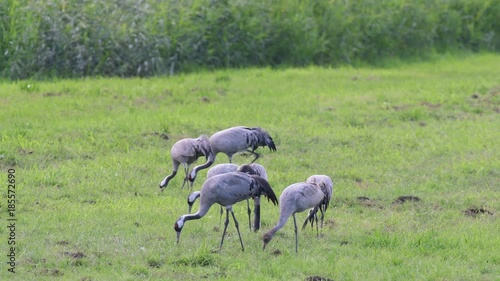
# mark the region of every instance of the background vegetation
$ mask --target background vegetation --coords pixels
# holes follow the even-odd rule
[[[178,73],[205,68],[212,69],[217,68],[257,66],[354,65],[387,63],[387,59],[410,59],[430,57],[434,54],[461,51],[500,51],[500,45],[500,0],[365,0],[351,1],[329,0],[280,0],[276,1],[248,0],[159,0],[153,1],[119,0],[5,0],[0,2],[0,77],[16,79],[25,78],[107,76],[146,76]]]
[[[16,275],[6,271],[8,229],[0,226],[0,280],[302,280],[315,275],[338,280],[498,280],[500,273],[500,242],[498,216],[500,208],[500,80],[500,56],[490,55],[447,59],[392,68],[309,68],[228,70],[177,75],[171,78],[91,79],[64,80],[52,82],[28,80],[0,83],[0,166],[2,185],[0,221],[6,224],[6,175],[9,168],[16,169],[17,260]],[[204,219],[186,222],[179,245],[175,245],[174,221],[187,211],[187,190],[181,190],[182,171],[163,193],[158,193],[158,184],[171,169],[169,151],[173,143],[182,138],[208,134],[235,125],[262,126],[273,136],[278,150],[274,152],[261,148],[262,157],[257,161],[267,168],[270,183],[278,195],[289,184],[305,180],[311,174],[327,174],[335,181],[334,197],[327,214],[323,237],[318,239],[314,229],[299,230],[299,253],[295,253],[293,222],[289,221],[263,252],[260,236],[278,220],[278,208],[262,199],[262,231],[251,233],[246,225],[246,207],[244,202],[234,205],[246,251],[241,252],[234,225],[230,222],[224,248],[218,253],[221,232],[218,207],[214,206]],[[400,202],[399,196],[417,196],[421,201]],[[199,189],[207,173],[203,170],[193,188]],[[251,159],[238,155],[233,159],[238,163],[247,163]],[[215,163],[227,162],[227,158],[220,154]]]

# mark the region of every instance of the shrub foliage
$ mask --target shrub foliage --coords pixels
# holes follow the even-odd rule
[[[388,58],[406,59],[425,56],[429,54],[461,50],[497,52],[500,48],[500,22],[497,17],[500,13],[500,0],[365,0],[346,1],[334,0],[158,0],[5,0],[0,2],[0,76],[13,79],[36,77],[131,76],[148,76],[190,71],[201,67],[210,69],[232,67],[289,65],[294,66],[312,65],[373,64]]]

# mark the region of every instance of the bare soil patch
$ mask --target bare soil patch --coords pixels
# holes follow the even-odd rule
[[[86,255],[82,252],[79,251],[75,252],[63,252],[64,255],[77,259],[80,259],[86,257]]]
[[[278,256],[282,254],[282,252],[278,249],[277,249],[273,251],[272,250],[271,255],[276,256]]]
[[[483,214],[492,215],[494,214],[490,211],[483,208],[479,208],[473,207],[468,209],[464,211],[463,210],[464,215],[474,217],[476,217]]]
[[[395,204],[402,204],[406,202],[417,202],[422,200],[419,197],[415,196],[400,196],[392,203]]]
[[[165,133],[161,133],[154,131],[156,132],[148,133],[144,133],[141,135],[145,136],[149,136],[147,135],[153,136],[157,136],[165,140],[169,140],[170,139],[168,135]]]

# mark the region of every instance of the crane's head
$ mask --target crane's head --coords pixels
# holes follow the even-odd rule
[[[265,233],[262,238],[263,242],[263,249],[265,249],[267,245],[271,240],[273,237],[274,236],[270,233]]]
[[[159,185],[161,191],[163,191],[165,187],[167,187],[169,180],[167,176],[166,178],[161,181]]]
[[[196,171],[193,169],[190,173],[188,177],[189,183],[190,181],[190,186],[192,186],[195,180],[197,175],[197,171]]]
[[[184,223],[184,218],[182,217],[175,222],[174,227],[175,230],[177,234],[177,238],[176,242],[178,245],[180,236]]]
[[[194,191],[196,192],[192,192],[187,198],[188,208],[189,213],[191,213],[191,210],[194,203],[198,197],[200,197],[201,192],[199,191]]]
[[[258,174],[254,168],[250,165],[246,164],[242,164],[244,165],[239,166],[237,170],[237,171],[253,175],[258,175]]]

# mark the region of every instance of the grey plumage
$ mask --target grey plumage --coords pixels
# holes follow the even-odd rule
[[[324,220],[324,216],[328,207],[333,194],[333,188],[334,184],[330,177],[326,175],[313,175],[307,178],[306,182],[315,184],[319,186],[325,195],[324,199],[316,206],[309,210],[309,214],[304,223],[302,228],[303,230],[309,221],[312,228],[315,221],[318,229],[318,219],[317,215],[318,209],[321,213],[321,229],[322,231]]]
[[[267,180],[268,180],[267,172],[265,168],[261,165],[256,163],[252,163],[250,164],[246,164],[240,165],[237,169],[237,171],[255,175],[257,175]]]
[[[265,169],[262,165],[255,163],[248,164],[244,164],[239,166],[235,164],[227,163],[223,164],[218,164],[210,168],[207,172],[207,178],[211,178],[215,175],[236,171],[259,176],[263,178],[267,181],[268,180],[267,173]],[[254,213],[255,217],[253,230],[256,231],[260,229],[260,198],[256,197],[258,198],[254,198]],[[195,191],[188,196],[187,200],[189,213],[191,213],[192,206],[196,200],[200,195],[200,191]],[[247,209],[249,221],[249,228],[252,229],[251,222],[251,211],[249,205],[248,198],[247,201]],[[221,206],[220,214],[222,218],[223,210]]]
[[[198,211],[194,214],[189,214],[183,215],[175,222],[174,227],[177,234],[177,243],[179,242],[180,234],[186,221],[190,220],[201,219],[215,202],[222,206],[226,207],[226,218],[225,225],[220,245],[221,249],[229,221],[229,212],[231,212],[239,236],[242,249],[244,252],[244,248],[239,229],[238,223],[232,210],[232,205],[248,198],[264,195],[276,205],[278,201],[272,188],[267,181],[260,177],[238,172],[231,172],[213,176],[205,181],[200,191],[200,206]]]
[[[184,166],[185,176],[182,187],[189,181],[191,187],[199,170],[207,168],[215,161],[215,155],[210,146],[209,139],[206,135],[202,135],[198,138],[186,138],[178,141],[171,147],[171,156],[173,168],[172,173],[164,178],[160,183],[160,189],[163,190],[168,184],[171,179],[174,178],[177,173],[178,168],[181,163]],[[204,164],[194,167],[189,174],[189,166],[193,163],[201,156],[205,156],[206,160]]]
[[[239,167],[238,165],[230,163],[222,163],[224,164],[219,164],[215,165],[208,170],[206,175],[207,179],[212,177],[216,175],[231,172],[236,172]]]
[[[215,165],[208,170],[206,175],[207,179],[212,177],[216,175],[231,172],[235,172],[238,168],[239,166],[235,164],[227,163],[223,163],[225,164],[219,164]],[[200,191],[193,191],[187,198],[188,208],[188,212],[191,213],[191,210],[193,205],[196,200],[200,195]],[[223,212],[221,206],[221,217]]]
[[[252,163],[258,159],[260,155],[254,151],[260,146],[267,146],[271,151],[276,151],[276,147],[271,136],[264,129],[257,127],[252,128],[243,126],[236,126],[238,127],[233,127],[217,132],[210,137],[210,144],[215,155],[216,155],[220,152],[225,153],[228,157],[231,164],[234,153],[246,151],[254,155]]]
[[[325,196],[321,190],[317,185],[305,182],[295,183],[284,189],[280,197],[280,214],[278,222],[276,225],[263,235],[263,250],[271,240],[277,231],[285,225],[289,217],[292,216],[294,221],[294,227],[296,244],[295,248],[298,252],[298,231],[295,214],[298,212],[302,212],[309,208],[311,208],[321,203]]]

